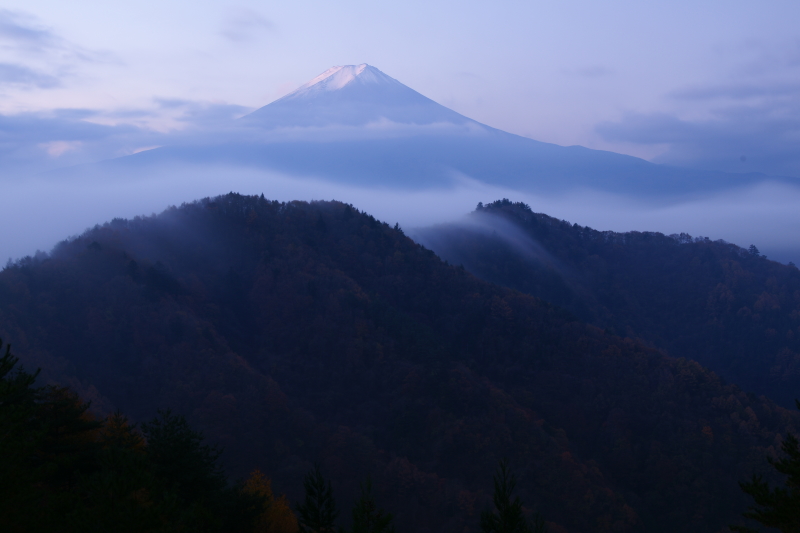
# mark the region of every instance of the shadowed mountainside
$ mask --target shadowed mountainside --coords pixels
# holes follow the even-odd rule
[[[622,335],[640,338],[674,356],[697,360],[743,388],[765,394],[790,409],[800,392],[800,270],[767,259],[754,249],[746,250],[732,244],[683,234],[670,236],[649,232],[619,233],[595,230],[532,212],[528,206],[504,200],[481,207],[463,223],[442,225],[417,231],[414,236],[445,259],[463,266],[479,277],[541,298],[574,312],[581,319]]]
[[[137,420],[146,420],[160,407],[174,408],[226,449],[225,462],[237,476],[259,467],[295,502],[301,494],[300,479],[316,460],[332,478],[342,506],[347,507],[367,473],[372,477],[380,504],[397,515],[400,531],[475,531],[480,512],[489,502],[492,474],[500,457],[508,457],[518,474],[522,500],[542,512],[554,531],[722,531],[747,505],[736,481],[768,469],[763,456],[776,453],[783,432],[799,427],[797,415],[727,384],[695,362],[668,357],[634,340],[610,335],[541,300],[479,280],[462,269],[450,265],[386,224],[341,202],[281,203],[233,194],[173,208],[155,217],[111,221],[57,247],[51,255],[24,259],[0,272],[0,336],[13,341],[18,355],[28,367],[41,366],[45,377],[75,387],[102,409],[120,408]]]

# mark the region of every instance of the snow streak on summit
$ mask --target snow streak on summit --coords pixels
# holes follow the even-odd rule
[[[488,185],[541,194],[590,189],[608,193],[663,198],[736,187],[757,181],[760,176],[727,174],[666,167],[628,156],[576,146],[564,147],[521,137],[486,126],[439,104],[368,64],[333,66],[289,94],[220,129],[207,132],[179,143],[102,164],[117,176],[129,168],[138,175],[177,165],[209,165],[262,170],[298,177],[311,177],[361,186],[418,190],[451,187],[466,177]]]
[[[388,84],[402,86],[400,82],[382,72],[378,69],[367,64],[356,65],[334,66],[300,87],[296,90],[281,99],[285,100],[310,96],[320,92],[339,90],[352,83],[363,84]]]
[[[425,125],[436,123],[460,124],[477,123],[439,104],[408,87],[374,67],[366,64],[332,67],[291,93],[278,100],[259,109],[244,118],[245,123],[267,128],[296,127],[319,127],[335,125],[358,126],[387,121],[392,123]]]

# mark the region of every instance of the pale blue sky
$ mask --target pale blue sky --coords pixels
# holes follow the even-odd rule
[[[800,30],[800,1],[528,2],[411,1],[253,2],[139,0],[135,2],[22,0],[4,0],[0,20],[0,134],[9,139],[24,130],[30,149],[17,158],[41,154],[54,161],[94,142],[86,157],[117,155],[155,142],[148,128],[162,130],[236,114],[266,104],[334,65],[366,62],[446,106],[489,125],[526,136],[563,145],[576,144],[637,155],[657,161],[737,171],[754,170],[800,176]],[[129,128],[95,128],[88,122]]]

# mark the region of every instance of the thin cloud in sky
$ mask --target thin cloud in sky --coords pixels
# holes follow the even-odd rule
[[[0,86],[15,86],[23,88],[30,88],[49,89],[61,86],[61,81],[57,76],[29,66],[30,61],[23,62],[19,60],[21,56],[35,55],[40,56],[60,47],[58,38],[51,32],[38,24],[34,18],[21,13],[4,10],[0,10],[0,52],[9,60],[0,62]]]
[[[161,109],[177,113],[175,120],[199,127],[228,122],[240,117],[253,110],[249,107],[232,104],[211,102],[203,102],[185,99],[171,98],[155,98],[154,102]]]
[[[704,101],[727,98],[733,100],[744,100],[768,97],[797,97],[800,93],[800,83],[794,82],[782,81],[765,85],[752,82],[740,83],[731,83],[716,85],[699,86],[683,88],[669,93],[673,98],[690,101]]]
[[[573,69],[567,69],[562,72],[568,75],[577,76],[585,78],[602,78],[612,76],[615,74],[615,70],[598,64],[589,66]]]
[[[245,43],[253,41],[260,35],[264,33],[273,31],[275,27],[274,23],[254,10],[240,8],[229,14],[224,23],[222,28],[219,33],[225,39],[234,43]]]
[[[74,75],[78,65],[84,63],[98,63],[116,61],[110,53],[88,50],[61,37],[40,22],[37,18],[22,12],[0,9],[0,87],[13,87],[25,89],[53,89],[63,87],[65,79]]]
[[[750,41],[742,44],[741,49],[737,51],[743,58],[735,74],[741,77],[751,77],[770,78],[800,66],[800,39],[795,38],[794,40],[781,42],[777,45],[774,43],[769,45],[759,41]]]
[[[0,114],[0,174],[26,175],[69,165],[82,164],[136,153],[144,148],[177,143],[201,136],[211,137],[236,126],[236,119],[249,112],[252,108],[232,104],[173,98],[152,98],[152,106],[145,108],[125,108],[108,110],[94,109],[59,109],[11,114]],[[171,126],[165,129],[151,126],[155,124],[161,126],[166,122]],[[0,77],[4,71],[0,64]]]
[[[17,50],[35,53],[42,53],[54,48],[59,48],[63,46],[61,39],[48,29],[41,25],[36,18],[20,12],[0,9],[0,40],[3,44],[2,49],[13,48]]]
[[[16,176],[23,176],[63,166],[85,163],[130,154],[140,146],[156,144],[163,137],[159,133],[129,124],[108,125],[91,122],[84,119],[101,116],[101,112],[82,109],[70,109],[45,112],[31,112],[0,116],[0,174],[4,178],[3,183]]]
[[[665,149],[653,162],[733,172],[755,172],[800,178],[800,81],[800,43],[792,41],[780,47],[749,43],[727,53],[740,53],[741,58],[724,77],[702,83],[695,82],[668,92],[663,99],[663,111],[627,112],[617,121],[603,121],[596,126],[596,131],[604,140],[643,145],[661,145]]]
[[[91,50],[65,39],[39,21],[36,17],[23,12],[0,9],[0,52],[10,53],[20,57],[25,56],[29,58],[40,57],[48,60],[71,61],[78,61],[90,63],[99,63],[118,62],[117,58],[108,51]]]
[[[758,172],[781,176],[800,177],[800,92],[787,99],[766,97],[760,103],[731,105],[714,110],[711,118],[700,120],[683,119],[673,114],[662,113],[640,114],[629,113],[617,122],[604,122],[597,126],[598,133],[606,140],[653,145],[667,145],[666,151],[653,160],[660,163],[733,172]]]
[[[61,82],[59,78],[18,64],[8,63],[0,63],[0,85],[14,85],[26,87],[34,87],[42,89],[47,89],[61,86]]]

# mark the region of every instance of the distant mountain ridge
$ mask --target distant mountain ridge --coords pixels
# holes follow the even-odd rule
[[[767,178],[760,174],[730,174],[662,166],[631,156],[577,146],[564,147],[511,134],[474,121],[431,100],[370,65],[335,66],[283,97],[217,130],[175,138],[174,144],[91,166],[62,171],[67,173],[100,172],[112,177],[127,173],[151,173],[184,166],[211,166],[277,172],[296,177],[311,177],[360,186],[411,189],[448,188],[463,177],[495,186],[536,193],[555,193],[578,189],[590,189],[619,194],[649,197],[682,196],[748,185]]]

